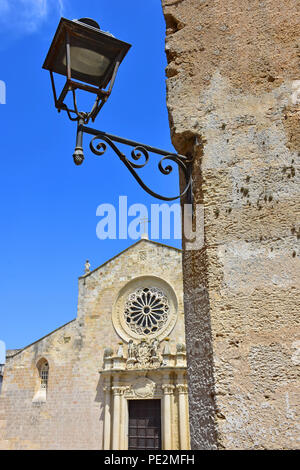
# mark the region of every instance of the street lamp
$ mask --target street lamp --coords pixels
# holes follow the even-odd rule
[[[127,43],[119,40],[108,33],[101,31],[99,25],[93,20],[86,18],[71,21],[62,17],[61,19],[42,68],[49,70],[50,74],[55,104],[58,111],[63,110],[67,111],[70,119],[75,120],[82,119],[86,125],[90,119],[94,120],[111,93],[118,68],[123,59],[131,46]],[[96,95],[94,106],[90,112],[78,112],[76,100],[76,89],[81,89]],[[56,91],[53,73],[57,73],[66,77],[66,81],[58,99]],[[72,91],[74,109],[70,109],[64,101],[69,91]],[[109,85],[108,89],[104,90]]]
[[[55,105],[59,112],[63,110],[67,112],[69,119],[77,122],[76,146],[73,158],[76,165],[80,165],[84,161],[83,144],[83,132],[93,136],[90,145],[90,150],[97,155],[103,155],[109,145],[129,170],[141,187],[154,197],[168,201],[174,200],[187,195],[188,201],[191,202],[191,175],[192,159],[188,156],[183,156],[100,131],[86,126],[91,119],[93,122],[110,95],[113,87],[119,66],[132,45],[115,38],[109,33],[102,31],[97,23],[88,17],[77,20],[61,19],[42,68],[49,69]],[[136,172],[149,162],[149,152],[164,156],[158,163],[158,170],[166,176],[174,170],[171,164],[165,165],[166,160],[176,163],[183,173],[185,181],[184,187],[179,195],[172,197],[167,197],[156,193],[147,186]],[[96,95],[91,111],[78,111],[76,92],[79,89]],[[66,81],[58,97],[55,86],[54,73],[66,76]],[[133,147],[130,160],[126,157],[114,142],[120,143]],[[73,106],[72,109],[65,103],[68,92],[72,92]]]

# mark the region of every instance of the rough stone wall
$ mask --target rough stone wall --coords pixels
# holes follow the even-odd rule
[[[184,341],[184,326],[181,251],[146,240],[142,240],[86,276],[79,278],[78,314],[76,319],[10,357],[5,367],[2,392],[0,396],[0,449],[102,449],[103,413],[103,394],[101,378],[99,372],[103,365],[103,354],[105,347],[112,347],[116,354],[121,339],[113,328],[111,317],[114,303],[121,288],[134,278],[139,276],[150,275],[162,278],[172,286],[178,297],[178,320],[169,337],[170,350],[174,354],[177,342]],[[49,362],[49,379],[46,403],[32,403],[39,382],[36,364],[42,357]]]
[[[299,447],[297,423],[299,419],[299,366],[300,362],[299,319],[299,248],[300,230],[299,221],[300,91],[300,40],[299,1],[293,0],[161,0],[166,21],[167,99],[173,144],[180,153],[191,152],[195,159],[193,171],[195,204],[204,204],[204,247],[197,251],[184,250],[183,261],[186,328],[189,368],[190,413],[192,448],[260,449],[267,448],[293,449]]]

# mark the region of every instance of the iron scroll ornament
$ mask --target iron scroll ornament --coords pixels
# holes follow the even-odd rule
[[[80,122],[78,126],[76,148],[73,156],[76,164],[81,164],[84,159],[82,145],[82,134],[86,133],[94,135],[89,144],[91,151],[98,156],[102,156],[106,151],[109,146],[127,168],[141,187],[149,194],[154,197],[166,201],[172,201],[187,195],[190,200],[192,182],[191,173],[192,159],[182,155],[169,153],[163,150],[116,136],[84,126]],[[185,186],[179,195],[171,197],[158,194],[146,185],[136,171],[143,168],[148,164],[150,157],[149,153],[153,153],[163,155],[158,164],[159,171],[164,175],[169,175],[173,170],[173,165],[164,163],[169,161],[174,162],[182,171],[185,178]],[[116,142],[133,147],[131,151],[131,160],[120,150],[114,142]]]

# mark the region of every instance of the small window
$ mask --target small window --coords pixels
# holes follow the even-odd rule
[[[40,389],[43,390],[47,390],[48,384],[48,376],[49,366],[47,362],[45,362],[41,365],[40,370]]]
[[[48,385],[49,371],[49,366],[48,362],[44,359],[41,359],[36,365],[38,373],[38,382],[36,392],[33,399],[33,402],[40,403],[44,402],[46,401]]]

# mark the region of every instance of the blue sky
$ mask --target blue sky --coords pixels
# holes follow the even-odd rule
[[[96,235],[97,222],[96,209],[102,203],[118,204],[119,195],[128,195],[128,204],[141,203],[148,205],[159,202],[144,192],[113,153],[109,152],[98,158],[89,151],[88,136],[84,136],[85,160],[82,166],[76,168],[72,159],[75,141],[75,124],[68,119],[65,113],[58,114],[54,107],[48,72],[42,70],[42,65],[60,17],[73,18],[91,17],[98,21],[102,29],[129,43],[132,47],[120,68],[112,94],[93,126],[101,130],[172,151],[166,103],[165,74],[166,59],[164,49],[165,24],[160,0],[84,0],[0,0],[0,79],[6,83],[6,104],[0,104],[1,140],[1,243],[0,339],[5,341],[7,349],[23,347],[77,316],[77,278],[83,273],[85,259],[89,259],[93,269],[131,244],[133,240],[99,240]],[[157,190],[172,195],[178,192],[178,175],[158,177],[153,167],[145,172],[145,179]],[[166,243],[180,247],[180,240],[160,240]]]

